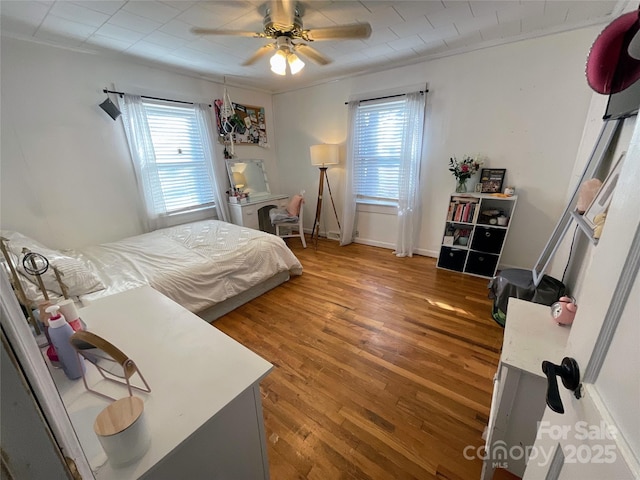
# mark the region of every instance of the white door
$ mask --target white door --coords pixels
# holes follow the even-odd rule
[[[636,122],[635,129],[607,217],[602,237],[595,249],[590,266],[585,272],[586,277],[577,313],[567,345],[565,356],[576,360],[580,373],[580,398],[564,387],[560,378],[555,376],[565,414],[554,413],[548,406],[539,427],[536,442],[530,453],[524,480],[574,480],[620,480],[640,478],[640,283],[637,276],[640,263],[640,122]],[[562,358],[548,359],[558,366]]]

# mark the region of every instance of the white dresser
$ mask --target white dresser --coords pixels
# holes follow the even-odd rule
[[[282,195],[270,194],[253,198],[250,195],[250,201],[245,203],[228,203],[229,207],[232,223],[258,230],[271,231],[268,212],[269,208],[262,210],[265,207],[286,208],[289,201],[289,195]],[[262,224],[260,220],[261,215],[263,219]],[[263,223],[268,221],[268,224]]]
[[[142,478],[174,480],[178,478],[225,479],[269,479],[269,472],[259,382],[273,369],[271,364],[176,303],[149,287],[142,287],[100,299],[80,310],[81,317],[88,326],[88,330],[107,339],[133,360],[151,387],[151,393],[134,392],[144,403],[144,413],[151,439],[150,449],[140,459],[125,467],[115,468],[108,461],[93,430],[93,423],[97,415],[109,402],[86,391],[81,380],[69,381],[60,369],[52,369],[52,375],[95,477],[100,480],[124,480]],[[128,395],[126,387],[102,381],[96,369],[87,363],[88,384],[117,399]],[[139,379],[134,374],[132,383],[140,385]]]
[[[542,418],[546,404],[547,381],[541,367],[543,359],[557,364],[561,362],[570,330],[568,326],[560,326],[551,318],[550,307],[513,298],[509,298],[509,302],[501,356],[495,379],[486,442],[486,456],[484,460],[481,480],[492,480],[495,468],[503,468],[522,478],[526,465],[526,455],[519,455],[534,444],[537,430],[537,424]]]

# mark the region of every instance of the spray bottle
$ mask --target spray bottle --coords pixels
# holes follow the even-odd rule
[[[50,315],[49,324],[49,335],[52,343],[56,350],[59,359],[65,373],[68,378],[73,380],[82,377],[86,369],[83,358],[79,357],[69,340],[74,332],[72,328],[66,321],[63,315],[58,312],[60,308],[57,304],[46,308],[46,312]]]
[[[71,299],[65,299],[56,303],[60,308],[59,314],[62,314],[74,331],[86,330],[84,323],[80,317],[77,309],[73,300]]]

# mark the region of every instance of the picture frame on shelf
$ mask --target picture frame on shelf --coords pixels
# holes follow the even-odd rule
[[[480,182],[481,188],[481,193],[501,193],[505,175],[506,173],[506,169],[485,168],[481,170]]]
[[[476,193],[482,193],[482,189],[483,187],[482,183],[479,182],[475,184],[474,191]]]
[[[583,214],[583,218],[586,224],[592,229],[596,227],[595,217],[599,214],[607,211],[611,201],[613,193],[620,175],[621,169],[626,152],[623,152],[612,169],[607,176],[605,180],[592,201]]]

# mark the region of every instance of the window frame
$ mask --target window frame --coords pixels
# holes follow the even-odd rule
[[[207,160],[204,150],[204,142],[209,140],[203,137],[199,131],[197,117],[194,105],[177,105],[159,100],[142,98],[142,103],[149,127],[150,141],[153,147],[155,160],[155,167],[158,174],[158,182],[160,186],[165,210],[156,212],[159,217],[174,217],[216,208],[215,190],[214,186],[215,178],[211,177],[210,168],[206,165]],[[152,118],[161,118],[160,113],[163,109],[167,111],[184,112],[180,115],[173,115],[165,114],[165,118],[181,119],[189,123],[188,127],[194,132],[186,144],[190,152],[200,151],[200,160],[195,161],[191,153],[192,160],[184,162],[168,162],[158,161],[158,153],[160,146],[154,139],[155,135],[162,134],[152,127]],[[160,177],[160,172],[168,172],[173,170],[172,180],[176,180],[176,175],[181,175],[179,167],[181,163],[187,168],[196,168],[199,172],[200,178],[208,178],[209,197],[210,201],[201,201],[177,208],[168,209],[167,200],[171,200],[171,194],[165,190],[167,186]],[[192,173],[188,175],[193,182],[194,194],[208,193],[202,188],[207,186],[202,182],[198,182],[198,176]],[[173,147],[162,147],[182,149],[175,138]],[[172,164],[174,168],[166,168]],[[199,140],[200,145],[196,145]],[[153,112],[154,108],[158,111]]]
[[[358,175],[360,166],[359,163],[359,150],[361,146],[359,135],[354,145],[354,150],[353,154],[354,162],[354,193],[356,200],[356,204],[376,206],[380,207],[385,210],[389,207],[397,208],[399,204],[399,183],[401,176],[402,161],[401,157],[402,143],[404,139],[404,125],[406,125],[407,101],[405,96],[394,96],[396,95],[385,98],[380,98],[369,101],[361,101],[357,107],[355,116],[356,128],[358,128],[357,124],[362,121],[361,116],[365,111],[360,109],[364,107],[372,111],[372,107],[380,106],[382,105],[387,106],[387,115],[393,116],[395,111],[397,116],[397,110],[402,109],[402,127],[393,132],[396,144],[390,146],[396,149],[396,156],[397,160],[396,164],[397,170],[395,177],[398,186],[397,197],[393,198],[384,195],[376,196],[363,194],[359,192],[361,186]],[[380,138],[380,127],[375,135]],[[381,108],[375,114],[385,113]],[[377,187],[381,185],[378,182]],[[362,148],[366,148],[365,144]]]

